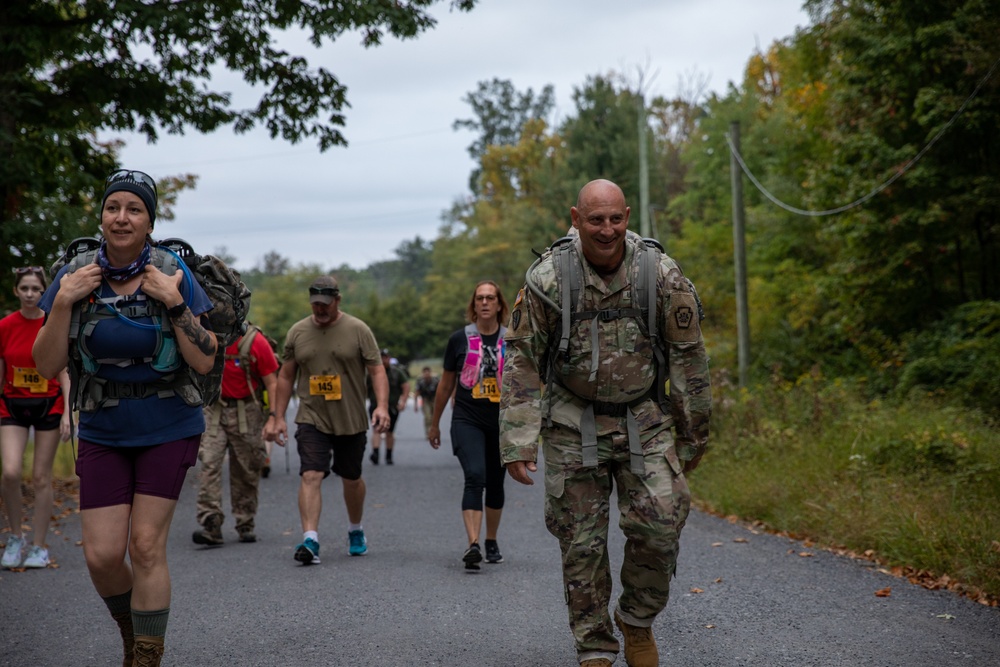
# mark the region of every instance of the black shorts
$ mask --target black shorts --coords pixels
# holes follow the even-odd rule
[[[393,433],[399,416],[399,411],[394,407],[388,409],[389,414],[390,418],[390,423],[387,432]],[[369,417],[371,418],[373,414],[375,408],[375,404],[369,404]]]
[[[0,426],[20,426],[24,428],[34,427],[36,431],[48,431],[58,429],[62,418],[62,413],[49,414],[58,397],[40,398],[9,398],[5,396],[3,400],[10,416],[0,418]]]
[[[324,472],[324,479],[331,471],[347,481],[361,479],[362,463],[367,443],[366,432],[340,436],[321,432],[312,424],[298,424],[295,436],[300,460],[300,475],[306,471],[317,471]]]

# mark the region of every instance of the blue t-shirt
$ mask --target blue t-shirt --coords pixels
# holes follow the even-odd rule
[[[189,406],[177,395],[161,399],[155,395],[140,399],[123,399],[115,406],[105,406],[93,412],[80,413],[79,438],[107,446],[127,447],[150,446],[194,436],[204,432],[204,418],[201,406]],[[119,318],[104,318],[96,320],[96,326],[86,340],[87,349],[97,358],[124,358],[139,359],[154,356],[158,334],[155,329],[141,328]],[[139,363],[126,366],[100,364],[96,377],[126,383],[147,383],[158,379],[164,375],[153,369],[151,363]],[[204,290],[185,273],[180,290],[193,314],[197,317],[211,309],[212,304]],[[40,301],[39,306],[46,314],[50,311],[67,267],[63,267]],[[98,290],[101,298],[115,297],[115,293],[105,279]],[[152,325],[152,317],[136,317],[132,321],[138,324]],[[189,372],[181,358],[181,366],[175,373]],[[134,294],[143,294],[140,287]]]

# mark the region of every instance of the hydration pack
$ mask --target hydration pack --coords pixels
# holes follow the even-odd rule
[[[205,291],[213,307],[206,315],[218,342],[213,368],[203,375],[183,366],[173,329],[163,304],[144,295],[120,295],[106,300],[95,294],[74,304],[70,326],[69,367],[73,408],[87,413],[102,407],[117,405],[120,399],[141,398],[156,395],[162,398],[178,395],[190,406],[213,404],[219,398],[226,348],[244,333],[251,294],[237,272],[213,255],[200,255],[184,240],[172,238],[151,244],[150,263],[167,275],[173,275],[179,270],[183,271]],[[140,317],[150,317],[157,332],[157,343],[153,356],[140,359],[97,359],[87,350],[86,340],[100,319],[119,318],[129,321]],[[123,366],[146,362],[163,375],[158,381],[150,383],[119,383],[95,377],[98,368],[103,362]],[[95,238],[84,237],[73,240],[49,271],[53,278],[63,266],[68,266],[68,273],[95,261],[101,242]]]

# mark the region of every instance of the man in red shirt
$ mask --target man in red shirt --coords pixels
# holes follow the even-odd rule
[[[222,464],[227,451],[230,459],[231,505],[240,542],[255,542],[254,522],[258,503],[258,486],[266,456],[262,432],[266,417],[259,390],[262,383],[271,398],[275,395],[279,363],[264,334],[251,325],[245,335],[227,348],[220,398],[214,405],[205,407],[206,430],[201,442],[199,457],[201,464],[200,484],[197,500],[197,519],[202,528],[192,533],[194,543],[209,546],[221,546],[224,542],[221,530],[224,517],[222,509]]]

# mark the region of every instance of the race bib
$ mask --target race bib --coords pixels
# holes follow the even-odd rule
[[[46,393],[48,389],[48,380],[42,377],[36,368],[31,368],[13,367],[14,373],[13,386],[19,388],[26,388],[32,393]]]
[[[330,401],[342,400],[341,380],[339,375],[318,375],[309,377],[309,393],[313,396],[323,396],[325,400]]]
[[[480,382],[475,385],[472,390],[472,397],[475,399],[487,399],[495,403],[500,402],[500,389],[498,384],[496,378],[485,378]]]

